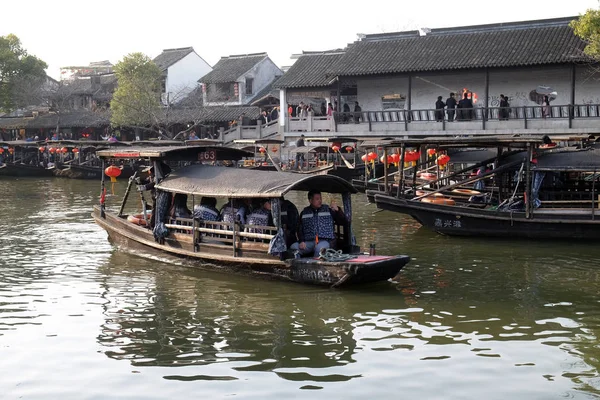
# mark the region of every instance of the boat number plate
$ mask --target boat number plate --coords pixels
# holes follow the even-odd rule
[[[216,161],[216,151],[214,150],[210,150],[208,151],[202,152],[198,154],[198,160],[201,161]]]

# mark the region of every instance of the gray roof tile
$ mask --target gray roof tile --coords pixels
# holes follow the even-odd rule
[[[343,54],[343,49],[334,51],[314,53],[308,52],[304,53],[299,58],[280,79],[274,83],[274,88],[322,87],[329,85],[333,77],[328,74],[342,58]]]
[[[158,66],[162,71],[166,70],[172,65],[182,59],[189,54],[194,51],[193,47],[187,47],[183,48],[166,49],[159,55],[153,60]]]
[[[221,83],[234,82],[242,75],[248,71],[259,62],[268,57],[266,53],[255,53],[257,54],[239,55],[224,57],[223,56],[213,68],[213,70],[199,80],[199,82],[206,83]]]
[[[572,18],[523,22],[518,23],[442,29],[435,29],[425,36],[419,36],[408,33],[368,35],[361,41],[351,44],[337,63],[330,68],[328,72],[333,75],[350,76],[465,69],[470,68],[528,66],[536,65],[581,62],[590,61],[583,53],[585,42],[575,36],[568,23]]]

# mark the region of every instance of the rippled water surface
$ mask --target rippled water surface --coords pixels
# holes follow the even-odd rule
[[[115,399],[215,398],[274,399],[289,398],[400,399],[586,399],[599,397],[600,248],[593,244],[448,238],[425,231],[410,219],[365,205],[366,197],[355,196],[355,232],[362,247],[375,241],[379,253],[405,253],[414,258],[395,281],[349,290],[333,290],[190,269],[181,259],[145,258],[112,249],[105,233],[93,223],[89,213],[99,194],[98,183],[72,180],[0,178],[0,399]]]

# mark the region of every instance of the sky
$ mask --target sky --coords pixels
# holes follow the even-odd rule
[[[9,1],[1,7],[0,37],[12,33],[17,35],[28,52],[44,60],[49,66],[47,73],[58,80],[60,67],[88,65],[92,61],[108,60],[114,64],[131,52],[142,52],[153,58],[164,49],[193,46],[196,52],[213,66],[221,56],[262,52],[266,52],[279,67],[293,64],[289,56],[303,52],[342,48],[357,39],[357,33],[379,33],[428,28],[438,28],[574,16],[584,13],[588,8],[599,8],[599,0],[534,0],[470,1],[463,7],[461,2],[445,0],[430,0],[410,1],[404,0],[334,1],[277,1],[269,2],[230,0],[224,1],[162,0],[104,0],[97,2],[65,0],[54,2],[43,0]]]

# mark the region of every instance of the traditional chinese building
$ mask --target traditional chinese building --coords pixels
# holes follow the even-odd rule
[[[569,25],[572,18],[567,18],[435,29],[424,32],[417,31],[364,35],[344,49],[326,52],[305,52],[275,85],[280,91],[280,103],[282,108],[302,102],[312,104],[317,113],[314,118],[301,120],[294,116],[280,121],[286,133],[305,131],[318,136],[331,131],[370,136],[441,133],[459,131],[498,133],[553,133],[569,131],[583,133],[597,133],[600,129],[600,77],[592,61],[582,52],[586,44],[575,35]],[[459,101],[465,92],[474,105],[470,118],[450,122],[445,112],[443,120],[436,121],[435,104],[439,95],[445,102],[452,91]],[[322,102],[333,104],[337,112],[333,119],[319,116]],[[500,94],[507,96],[510,106],[507,112],[508,118],[500,118]],[[545,119],[541,105],[545,95],[550,98],[551,108]],[[343,114],[345,104],[352,113],[357,101],[361,109],[359,114]]]

